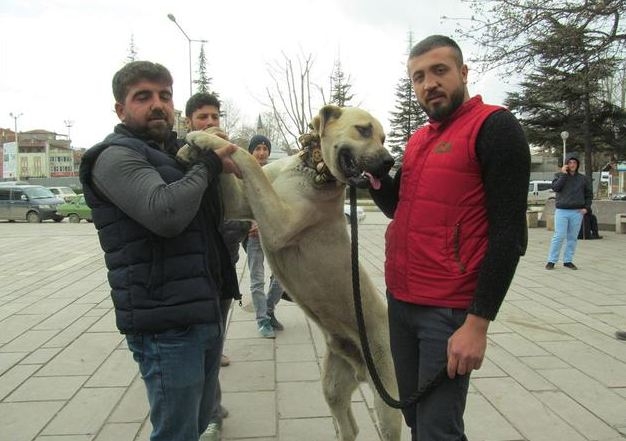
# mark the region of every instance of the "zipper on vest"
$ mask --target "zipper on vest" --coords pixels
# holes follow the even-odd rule
[[[466,273],[466,268],[461,260],[460,253],[460,229],[461,231],[460,223],[456,223],[454,230],[453,239],[454,255],[455,261],[461,273]]]

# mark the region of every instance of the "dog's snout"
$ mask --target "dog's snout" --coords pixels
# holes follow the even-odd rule
[[[393,156],[390,155],[384,159],[383,162],[383,175],[386,175],[391,169],[395,163],[395,158],[394,160]]]

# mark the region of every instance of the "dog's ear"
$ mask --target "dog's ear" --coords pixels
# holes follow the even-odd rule
[[[342,109],[340,107],[333,105],[326,105],[320,109],[319,113],[313,120],[313,126],[320,136],[322,136],[326,126],[331,120],[338,119],[342,113]]]

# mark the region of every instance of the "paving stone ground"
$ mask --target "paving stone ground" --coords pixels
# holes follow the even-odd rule
[[[116,329],[103,260],[93,224],[45,223],[39,224],[0,222],[0,441],[92,441],[149,440],[148,404],[141,379],[123,338]],[[581,270],[575,272],[558,265],[553,272],[543,269],[551,233],[543,229],[530,229],[530,244],[497,320],[490,326],[488,354],[483,367],[472,376],[466,419],[468,438],[473,441],[614,441],[626,439],[626,342],[614,339],[615,330],[626,330],[626,236],[604,231],[602,240],[580,241],[575,261]],[[232,307],[225,349],[233,364],[222,369],[223,403],[231,412],[224,425],[224,440],[243,441],[321,441],[337,439],[336,430],[320,388],[320,366],[325,347],[319,330],[295,305],[282,301],[275,312],[286,328],[274,341],[258,337],[251,308]],[[369,212],[360,227],[360,259],[383,295],[383,236],[387,221],[379,212]],[[360,428],[359,441],[378,441],[371,391],[365,385],[353,396],[353,408]],[[243,294],[250,292],[243,250],[238,266]],[[405,429],[402,440],[410,439]]]

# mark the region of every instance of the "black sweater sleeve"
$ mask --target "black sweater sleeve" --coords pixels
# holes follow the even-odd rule
[[[399,199],[399,191],[402,169],[400,168],[393,178],[388,175],[381,179],[381,187],[377,190],[370,188],[370,194],[372,198],[381,211],[389,218],[392,219],[394,215]]]
[[[530,153],[528,144],[520,124],[510,112],[502,110],[493,114],[484,122],[477,139],[476,152],[480,163],[485,194],[488,220],[488,247],[480,269],[477,288],[468,312],[491,320],[495,318],[513,278],[520,256],[525,251],[527,237],[526,222],[527,195],[530,172]]]

